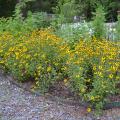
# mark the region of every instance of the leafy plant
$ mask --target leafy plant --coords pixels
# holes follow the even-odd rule
[[[119,82],[120,79],[119,72],[118,73],[120,65],[119,56],[119,45],[115,44],[111,42],[105,41],[104,40],[102,41],[94,38],[92,41],[80,41],[75,45],[75,49],[70,52],[70,57],[68,61],[70,67],[69,67],[68,71],[70,80],[68,82],[71,87],[72,90],[76,92],[75,93],[79,95],[86,101],[90,103],[98,110],[102,109],[103,106],[106,102],[108,96],[116,93],[117,91],[118,93],[118,88],[116,88],[116,86]]]
[[[96,13],[93,14],[96,16],[94,16],[92,24],[94,24],[92,26],[94,30],[94,36],[99,39],[105,38],[106,36],[106,32],[105,19],[105,13],[102,6],[100,6],[96,9]]]
[[[116,26],[117,35],[115,36],[117,36],[117,40],[120,40],[120,15],[118,15],[118,20]]]
[[[69,23],[73,22],[73,18],[76,14],[77,13],[76,8],[77,8],[74,0],[70,0],[64,1],[66,0],[60,0],[55,8],[53,8],[54,12],[57,16],[55,19],[53,19],[52,25],[56,25],[55,28],[57,28],[61,26],[61,25],[65,23]]]
[[[35,88],[36,87],[43,93],[49,90],[50,87],[55,84],[58,80],[63,80],[65,86],[70,87],[73,92],[83,98],[83,100],[89,102],[91,106],[94,106],[97,110],[101,110],[103,106],[106,102],[108,96],[118,93],[118,88],[116,87],[120,81],[119,71],[120,67],[119,52],[120,48],[118,43],[113,42],[94,38],[89,40],[79,40],[73,44],[66,42],[62,39],[53,34],[51,30],[47,29],[42,29],[40,30],[35,30],[24,35],[20,33],[15,35],[8,32],[3,32],[0,36],[0,65],[2,65],[4,69],[6,69],[10,71],[14,77],[15,77],[20,81],[25,81],[29,79],[33,80],[36,84]]]
[[[65,62],[64,56],[65,56],[67,46],[65,45],[64,44],[61,39],[54,35],[50,33],[52,31],[46,30],[42,30],[38,31],[34,31],[31,33],[23,35],[19,34],[15,36],[9,33],[5,33],[5,31],[0,37],[0,46],[1,44],[0,53],[0,59],[1,59],[0,63],[3,67],[8,69],[12,74],[15,77],[20,81],[25,81],[29,79],[31,79],[35,81],[36,85],[41,91],[42,92],[46,92],[53,83],[54,85],[54,82],[60,79],[59,75],[62,71],[60,70],[64,64],[61,62],[63,61]]]
[[[15,34],[17,34],[19,32],[25,33],[33,30],[36,29],[47,27],[50,25],[50,21],[47,21],[47,14],[44,12],[37,12],[33,13],[29,11],[28,12],[26,17],[24,17],[22,10],[25,6],[26,7],[27,2],[34,1],[32,0],[27,0],[19,2],[16,6],[15,12],[13,16],[8,18],[1,18],[0,21],[0,32],[7,31],[11,32]]]
[[[72,45],[76,43],[76,42],[80,42],[79,41],[84,39],[86,41],[87,39],[87,41],[91,39],[93,35],[93,30],[91,26],[91,23],[84,22],[82,23],[77,23],[73,24],[67,23],[62,25],[61,28],[57,29],[55,33],[60,37],[64,39],[64,40]]]

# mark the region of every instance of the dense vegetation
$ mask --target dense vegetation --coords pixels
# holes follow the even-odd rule
[[[25,9],[31,0],[26,0],[24,1],[17,1],[18,3],[15,8],[14,14],[10,17],[0,19],[0,67],[6,71],[10,73],[18,80],[22,82],[32,79],[35,82],[34,89],[38,89],[42,93],[49,92],[49,89],[58,82],[61,81],[63,82],[65,87],[70,89],[76,96],[80,96],[83,100],[90,103],[90,106],[88,106],[88,111],[90,112],[93,105],[98,111],[102,109],[104,104],[108,101],[108,96],[116,94],[119,94],[119,89],[117,86],[120,82],[120,21],[120,17],[118,14],[118,20],[112,30],[107,30],[107,27],[105,23],[106,19],[106,11],[102,5],[105,2],[97,4],[96,10],[94,4],[89,1],[89,5],[95,9],[93,14],[88,17],[93,16],[91,21],[87,24],[86,22],[82,23],[76,27],[72,26],[72,22],[71,17],[78,13],[83,11],[76,11],[76,8],[81,6],[74,6],[78,1],[65,1],[60,0],[56,3],[53,1],[45,1],[46,5],[47,3],[52,5],[48,11],[50,12],[54,9],[57,17],[55,17],[50,20],[47,19],[47,14],[44,12],[38,12],[28,11],[27,13]],[[65,13],[66,8],[71,8],[72,12]],[[108,40],[108,34],[113,35],[114,39],[110,40],[110,36]],[[93,9],[88,7],[83,8],[84,10],[88,8],[92,10]],[[9,15],[8,13],[4,13],[5,16]],[[87,1],[83,4],[87,5]]]
[[[24,5],[23,11],[25,14],[27,10],[36,11],[43,11],[49,13],[56,13],[56,9],[55,11],[56,7],[58,10],[57,12],[60,12],[60,8],[63,7],[63,8],[66,7],[66,9],[71,9],[70,4],[77,10],[76,15],[81,16],[83,16],[84,15],[87,20],[90,20],[92,17],[92,12],[94,12],[96,8],[97,5],[101,4],[105,9],[106,15],[106,19],[109,21],[116,21],[117,19],[117,11],[119,10],[120,6],[120,1],[118,0],[25,0],[29,2],[28,3],[26,6]],[[24,0],[0,0],[0,17],[4,16],[5,17],[10,16],[12,15],[14,10],[15,10],[15,5],[18,3],[26,1]]]

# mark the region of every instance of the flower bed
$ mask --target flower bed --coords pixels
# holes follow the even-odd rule
[[[119,84],[120,80],[120,57],[120,48],[119,43],[110,42],[105,40],[97,40],[94,38],[88,41],[81,40],[73,45],[67,43],[62,39],[53,34],[52,34],[51,30],[44,29],[46,30],[37,30],[30,33],[24,35],[20,33],[18,35],[14,35],[6,32],[0,35],[0,64],[3,68],[11,73],[15,77],[22,82],[26,81],[30,79],[36,82],[34,88],[39,88],[40,92],[47,92],[51,86],[55,84],[57,81],[63,81],[65,86],[70,88],[75,94],[82,97],[84,101],[90,102],[97,109],[101,109],[106,101],[106,99],[109,95],[118,93],[118,89],[117,85]]]

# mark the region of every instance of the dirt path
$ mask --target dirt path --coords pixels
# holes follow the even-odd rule
[[[30,93],[10,83],[8,78],[6,77],[0,72],[0,120],[97,120],[97,118],[94,118],[92,114],[88,114],[86,111],[86,109],[79,106],[72,106],[59,104],[55,102],[49,100],[44,97],[40,97],[33,95]],[[114,109],[110,110],[104,111],[104,115],[100,117],[100,120],[120,120],[120,109]]]

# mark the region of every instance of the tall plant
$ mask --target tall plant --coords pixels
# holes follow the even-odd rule
[[[117,35],[117,40],[120,40],[120,15],[118,13],[118,19],[116,27]]]
[[[23,9],[25,9],[27,5],[28,2],[36,1],[34,0],[18,0],[18,2],[15,7],[15,11],[13,16],[17,18],[17,19],[21,19],[22,18],[24,13],[23,14]]]
[[[94,31],[94,36],[97,38],[102,39],[106,36],[106,32],[105,19],[105,15],[104,8],[101,6],[99,6],[96,8],[96,12],[92,14],[94,15],[92,24]]]
[[[60,15],[60,16],[64,16],[65,20],[64,22],[72,22],[73,18],[76,14],[77,12],[76,7],[75,0],[59,0],[58,3],[58,4],[54,10],[56,11],[54,12]]]

